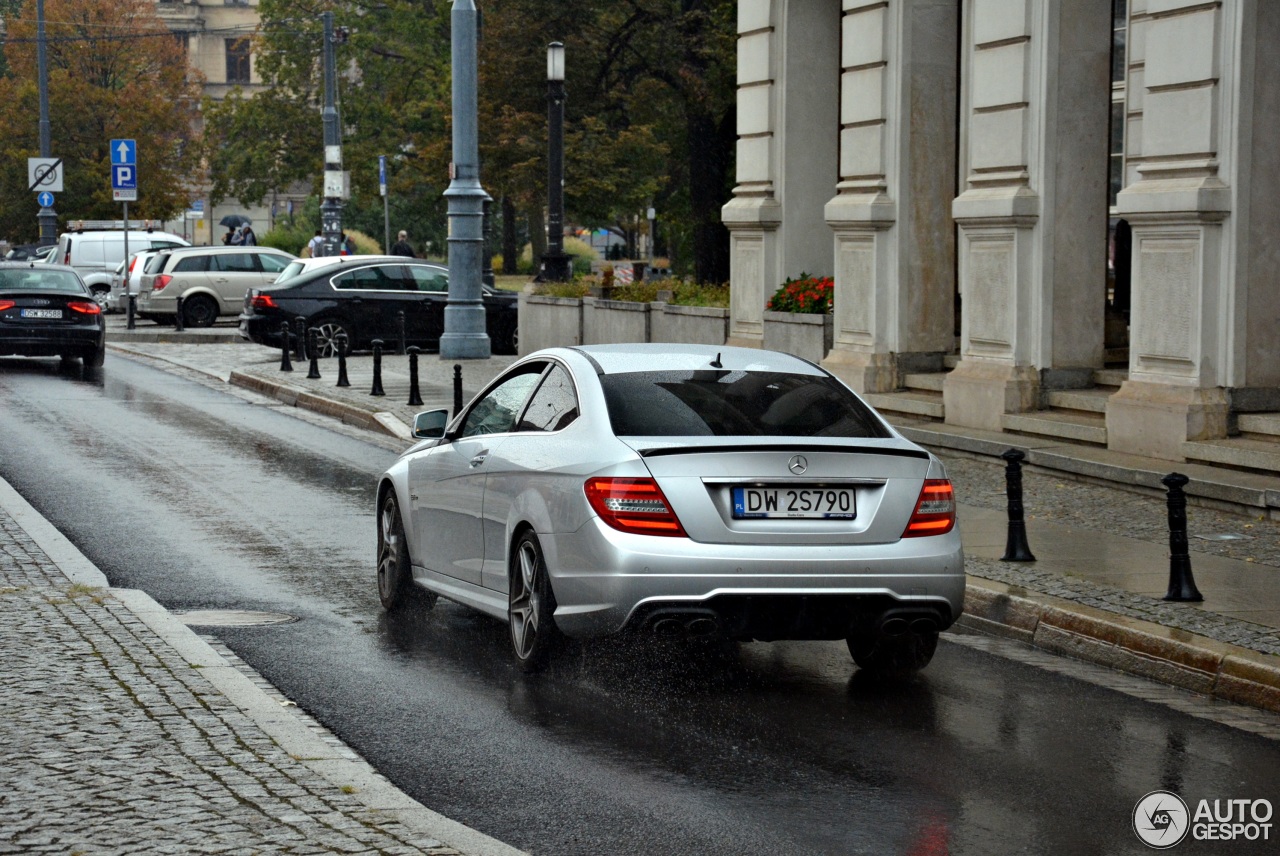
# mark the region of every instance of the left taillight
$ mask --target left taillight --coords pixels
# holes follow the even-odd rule
[[[9,309],[15,306],[17,304],[11,300],[0,300],[0,311],[4,311]]]
[[[656,482],[651,478],[590,478],[585,483],[584,488],[589,504],[604,522],[613,528],[629,533],[664,536],[687,537],[681,524]]]
[[[89,301],[71,301],[67,303],[67,308],[73,311],[87,315],[96,315],[101,314],[102,310],[98,303]]]
[[[928,536],[946,534],[954,528],[956,520],[956,507],[952,483],[946,479],[926,479],[923,485],[912,516],[902,535],[903,538]]]
[[[254,310],[269,309],[274,309],[278,308],[274,300],[270,295],[258,293],[252,296],[250,300],[250,305]]]

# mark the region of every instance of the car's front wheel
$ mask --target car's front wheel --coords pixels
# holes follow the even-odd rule
[[[898,635],[882,635],[868,639],[861,637],[849,637],[847,644],[851,655],[859,668],[870,673],[890,677],[908,676],[925,668],[935,653],[939,637],[936,631],[922,633],[908,632]]]
[[[219,309],[216,301],[206,295],[195,295],[183,300],[183,321],[184,327],[195,328],[205,328],[213,326],[218,317]]]
[[[379,598],[385,610],[394,613],[418,606],[428,608],[436,603],[436,595],[419,587],[413,582],[410,561],[403,523],[394,491],[388,491],[379,509],[378,522],[378,533],[377,574]]]
[[[513,652],[520,668],[526,672],[537,672],[546,667],[552,654],[562,641],[562,637],[554,622],[555,603],[542,550],[536,534],[527,530],[517,541],[513,554],[510,571],[508,625]]]

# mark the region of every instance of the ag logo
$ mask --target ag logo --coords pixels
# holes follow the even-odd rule
[[[1147,794],[1135,806],[1132,820],[1134,831],[1145,844],[1155,849],[1166,849],[1174,847],[1184,839],[1188,832],[1190,818],[1186,803],[1177,795],[1168,791],[1158,790]]]

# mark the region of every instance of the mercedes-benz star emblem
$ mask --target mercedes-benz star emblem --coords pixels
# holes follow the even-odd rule
[[[807,459],[802,455],[795,455],[790,460],[788,464],[788,468],[794,475],[800,475],[806,472],[808,464]]]

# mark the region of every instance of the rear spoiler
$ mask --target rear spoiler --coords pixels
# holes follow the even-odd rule
[[[652,447],[634,449],[642,458],[711,452],[818,452],[848,454],[867,454],[925,459],[929,459],[929,453],[923,450],[883,446],[866,446],[807,444],[786,443],[788,444],[741,444]]]

